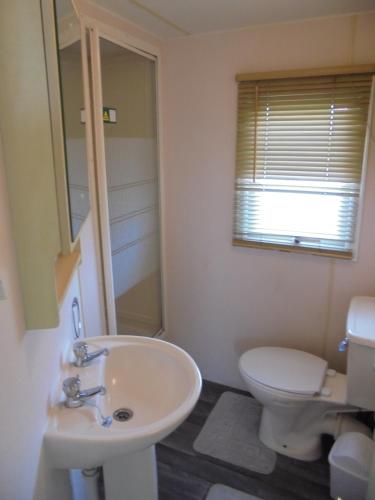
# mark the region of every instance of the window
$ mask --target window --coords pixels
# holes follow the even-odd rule
[[[315,76],[253,80],[245,76],[238,76],[238,111],[234,227],[233,244],[335,255],[346,258],[352,258],[355,248],[362,177],[362,169],[372,77],[370,72],[329,76]]]

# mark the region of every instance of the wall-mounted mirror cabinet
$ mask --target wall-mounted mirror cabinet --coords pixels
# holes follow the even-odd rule
[[[50,99],[51,119],[55,164],[62,247],[63,253],[68,254],[74,247],[81,228],[90,210],[88,171],[86,144],[86,117],[83,84],[81,32],[80,23],[73,4],[70,0],[42,0],[45,45],[48,81]]]
[[[54,1],[50,0],[33,0],[25,2],[23,8],[19,9],[19,2],[0,2],[0,19],[6,19],[0,31],[0,60],[1,74],[0,97],[0,123],[2,147],[7,183],[13,232],[26,329],[42,329],[56,327],[59,322],[59,308],[74,270],[80,260],[79,242],[76,235],[89,210],[84,125],[80,123],[80,110],[83,106],[82,89],[82,72],[79,53],[80,35],[80,25],[70,1],[56,6],[56,12],[62,19],[56,22]],[[61,46],[61,85],[58,62]],[[68,76],[65,76],[65,67],[69,67]],[[60,41],[57,43],[57,23]],[[41,18],[43,22],[43,33],[41,29]],[[72,207],[69,211],[69,199]]]

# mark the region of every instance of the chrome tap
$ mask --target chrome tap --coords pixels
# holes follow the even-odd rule
[[[81,406],[88,400],[99,394],[104,396],[106,393],[106,388],[103,386],[98,386],[87,390],[81,391],[81,383],[79,375],[67,378],[63,381],[63,390],[66,396],[64,403],[67,408],[76,408]]]
[[[87,365],[91,361],[96,358],[102,355],[109,356],[109,351],[107,348],[101,349],[92,353],[88,353],[88,345],[83,341],[79,341],[73,344],[73,351],[76,358],[74,365],[80,367]]]

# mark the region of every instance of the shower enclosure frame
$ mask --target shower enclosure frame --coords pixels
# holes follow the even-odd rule
[[[103,299],[105,314],[106,333],[110,335],[118,335],[112,267],[107,183],[106,167],[104,126],[102,116],[103,102],[100,46],[100,39],[106,40],[149,59],[155,62],[155,90],[156,104],[155,108],[156,138],[159,210],[160,240],[159,246],[160,250],[161,304],[162,328],[153,336],[164,337],[166,333],[166,303],[164,263],[165,259],[164,243],[165,239],[164,208],[164,196],[162,146],[161,93],[160,89],[161,73],[161,54],[158,48],[134,37],[123,31],[86,16],[81,16],[82,32],[89,33],[89,47],[91,58],[91,74],[85,79],[87,95],[91,92],[92,115],[93,153],[92,163],[95,167],[89,170],[90,186],[94,187],[94,192],[91,198],[95,223],[96,238],[99,243],[97,247],[98,256],[101,264]]]

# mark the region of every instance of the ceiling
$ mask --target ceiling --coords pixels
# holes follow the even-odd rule
[[[375,10],[375,0],[91,0],[95,3],[137,24],[155,35],[165,38],[194,34],[201,34],[215,31],[230,30],[270,23],[291,21],[335,15],[346,14]]]

